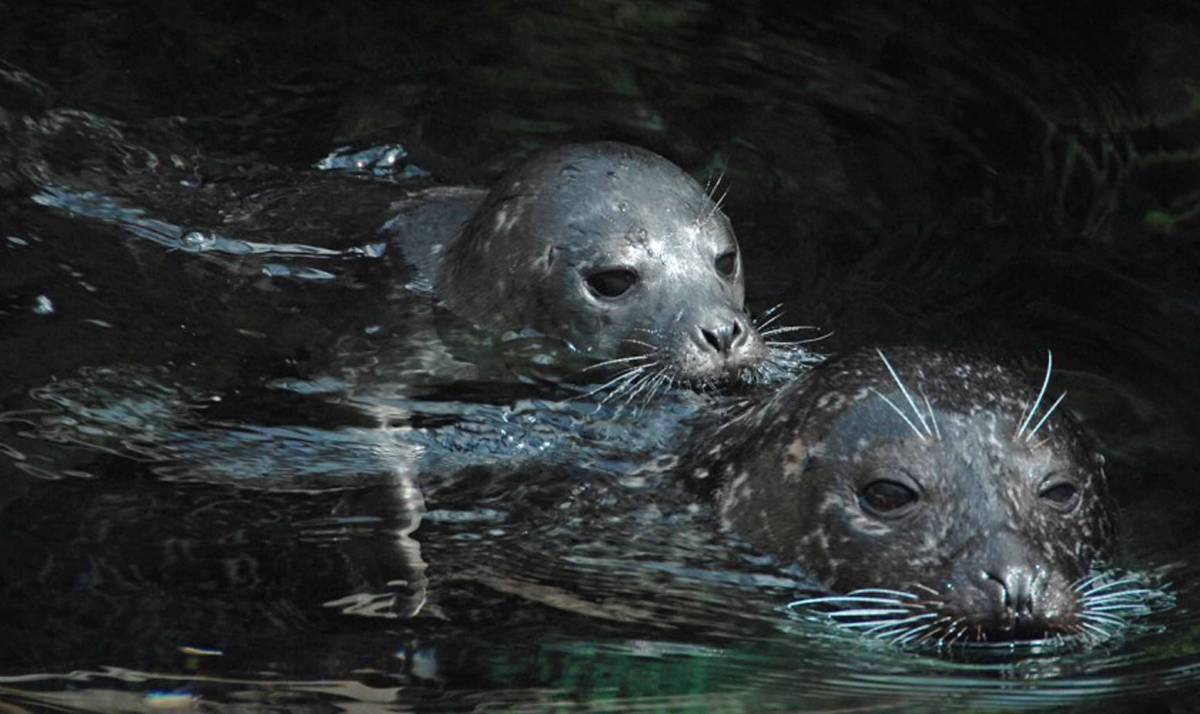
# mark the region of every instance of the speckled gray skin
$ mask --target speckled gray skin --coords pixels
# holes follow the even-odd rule
[[[722,524],[760,549],[799,564],[838,593],[878,587],[914,595],[950,635],[963,639],[1031,639],[1081,631],[1077,613],[1078,583],[1112,548],[1113,526],[1100,457],[1089,450],[1069,415],[1059,408],[1038,426],[1054,400],[1045,398],[1032,418],[1026,419],[1040,387],[987,359],[915,348],[897,348],[883,351],[908,391],[907,397],[876,350],[862,350],[831,361],[701,438],[683,463],[685,473],[713,495]]]
[[[480,202],[478,192],[442,193],[437,201],[421,201],[408,222],[445,235],[441,241],[425,240],[435,263],[434,290],[450,309],[484,327],[496,330],[530,328],[567,341],[582,353],[600,359],[653,352],[659,365],[683,380],[718,380],[758,366],[768,354],[764,341],[745,313],[743,272],[735,238],[728,220],[699,184],[670,161],[643,149],[617,143],[572,144],[540,152],[500,179]],[[596,288],[595,276],[610,270],[634,280],[620,295],[606,295]],[[472,210],[464,228],[460,220]]]

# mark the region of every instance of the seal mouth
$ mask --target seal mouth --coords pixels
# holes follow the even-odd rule
[[[694,334],[669,335],[660,330],[637,328],[637,338],[628,337],[622,340],[629,353],[587,366],[583,372],[603,376],[606,380],[584,396],[600,396],[601,403],[622,400],[628,403],[640,401],[644,406],[665,391],[679,386],[697,392],[774,384],[793,378],[824,360],[825,356],[806,348],[807,344],[828,338],[832,333],[824,333],[808,339],[789,339],[790,335],[805,331],[820,331],[816,326],[774,325],[783,315],[780,305],[776,305],[748,323],[737,322],[737,329],[724,334],[717,330],[697,328]]]
[[[728,359],[716,363],[699,365],[687,364],[671,358],[669,350],[638,341],[647,350],[641,353],[605,360],[583,368],[585,373],[595,372],[608,379],[583,396],[598,396],[600,402],[619,401],[647,405],[664,392],[677,387],[682,387],[697,392],[717,391],[734,387],[749,387],[776,383],[791,378],[824,360],[824,356],[799,346],[784,347],[766,346],[752,359]]]
[[[1017,646],[1054,649],[1094,647],[1122,637],[1141,626],[1140,620],[1169,609],[1176,603],[1168,585],[1157,585],[1145,574],[1106,570],[1091,573],[1075,582],[1065,591],[1071,606],[1058,613],[1037,615],[955,612],[946,594],[923,585],[916,585],[913,592],[880,588],[857,589],[842,595],[824,595],[795,600],[786,606],[789,613],[807,620],[815,620],[902,648],[930,648],[940,650],[963,647]]]

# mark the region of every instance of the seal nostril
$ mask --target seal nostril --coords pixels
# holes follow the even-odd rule
[[[734,319],[732,327],[732,333],[731,348],[739,348],[746,344],[748,339],[748,332],[744,327],[741,319]]]
[[[999,574],[988,571],[983,572],[984,579],[995,582],[1000,588],[1001,607],[1019,617],[1030,617],[1034,611],[1034,579],[1029,570],[1021,567],[1015,567],[1010,569],[1006,569]]]
[[[715,329],[700,327],[699,330],[706,344],[718,353],[729,354],[734,348],[739,347],[746,341],[746,331],[739,320],[735,319]]]
[[[724,351],[720,337],[712,331],[706,328],[701,328],[701,332],[707,344],[717,351],[720,352]]]

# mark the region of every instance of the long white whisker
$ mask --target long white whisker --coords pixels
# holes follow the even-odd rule
[[[1105,573],[1101,572],[1085,577],[1071,587],[1076,592],[1081,592],[1093,583],[1105,577]]]
[[[894,404],[891,400],[873,387],[870,389],[885,402],[913,431],[922,441],[926,441],[926,437],[909,419],[898,406]]]
[[[912,641],[916,637],[936,626],[937,623],[927,623],[927,624],[907,630],[902,636],[896,636],[889,639],[894,645],[902,645],[907,644]]]
[[[661,349],[656,345],[643,341],[630,338],[624,338],[623,341],[628,343],[645,347],[655,351]]]
[[[1140,584],[1141,581],[1136,577],[1131,576],[1100,584],[1100,585],[1090,588],[1085,591],[1081,589],[1077,591],[1086,599],[1091,600],[1097,593],[1113,589],[1113,588],[1127,585]],[[1131,591],[1122,591],[1122,593]]]
[[[1041,427],[1051,415],[1066,396],[1067,392],[1065,390],[1049,408],[1045,414],[1023,439],[1027,441],[1036,434]]]
[[[1047,350],[1048,358],[1047,367],[1042,385],[1037,397],[1017,432],[1014,438],[1019,438],[1025,431],[1036,412],[1045,394],[1051,375],[1053,362],[1052,351]]]
[[[761,332],[769,325],[782,317],[787,313],[780,311],[767,319],[759,325],[756,325],[757,329]]]
[[[864,588],[851,591],[848,595],[854,596],[871,595],[888,595],[915,600],[919,597],[911,593],[882,588]]]
[[[882,351],[877,348],[876,351],[906,399],[920,423],[927,433],[932,436],[931,432],[915,402],[896,372]]]
[[[935,613],[923,613],[910,617],[897,620],[891,620],[880,623],[873,623],[869,628],[861,630],[864,635],[885,636],[889,634],[897,635],[909,632],[908,628],[902,629],[900,633],[888,633],[889,629],[908,625],[932,618],[938,617]],[[858,623],[843,623],[843,626],[850,627]],[[934,623],[928,623],[929,627]]]
[[[656,379],[659,373],[655,372],[650,374],[645,374],[637,385],[631,389],[624,403],[627,406],[631,404],[639,393],[646,389],[648,385]]]
[[[645,397],[642,404],[642,408],[648,407],[658,393],[660,393],[660,387],[665,383],[668,378],[668,370],[665,368],[658,372],[651,382],[650,388]]]
[[[788,607],[800,607],[818,604],[873,604],[896,605],[900,604],[896,600],[888,598],[872,597],[863,597],[851,595],[833,595],[797,600],[789,603]]]
[[[641,365],[622,373],[605,383],[579,396],[578,398],[584,398],[593,396],[605,390],[618,382],[634,380],[641,372],[654,365]]]
[[[587,371],[602,368],[616,364],[629,362],[639,360],[648,360],[654,358],[654,353],[643,354],[605,360],[585,367],[581,371]]]
[[[828,617],[834,618],[851,617],[875,617],[884,615],[907,614],[911,613],[911,610],[906,608],[879,608],[875,609],[840,610],[826,613]]]
[[[921,393],[934,430],[935,439],[941,441],[940,429],[935,414],[928,397],[922,387]]]
[[[763,330],[764,325],[759,327],[760,333],[765,336],[769,336],[785,332],[792,332],[806,330],[815,330],[820,328],[816,326],[781,326],[773,328],[770,330]],[[784,313],[780,313],[779,318]],[[772,318],[773,320],[777,318]]]

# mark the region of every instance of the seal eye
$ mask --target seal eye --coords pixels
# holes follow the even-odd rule
[[[860,504],[870,513],[880,516],[897,516],[907,511],[907,507],[916,502],[919,497],[916,491],[904,484],[892,480],[880,479],[869,483],[861,492],[859,496]]]
[[[1063,510],[1067,510],[1073,507],[1077,501],[1079,493],[1077,488],[1074,484],[1067,482],[1055,482],[1045,487],[1039,492],[1039,496],[1047,501],[1055,507]]]
[[[586,281],[590,288],[599,295],[608,298],[616,298],[628,291],[637,281],[638,277],[633,271],[623,268],[616,268],[597,271],[587,276]]]
[[[715,261],[715,268],[721,275],[728,278],[733,276],[737,266],[737,253],[735,249],[724,253],[717,257]]]

